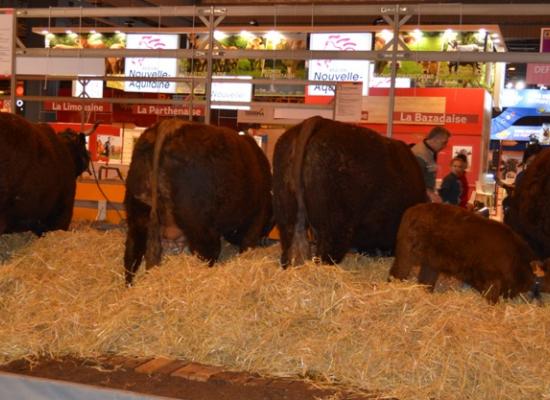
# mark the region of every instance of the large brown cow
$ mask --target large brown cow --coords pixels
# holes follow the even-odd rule
[[[545,149],[538,154],[533,161],[525,171],[521,182],[515,190],[510,199],[510,206],[505,215],[505,223],[509,225],[526,240],[535,252],[541,258],[545,258],[550,257],[550,149]]]
[[[252,137],[239,135],[230,129],[188,122],[176,118],[159,122],[146,130],[136,143],[126,183],[125,207],[127,212],[128,230],[124,260],[127,284],[131,284],[144,255],[147,268],[159,264],[162,252],[161,240],[186,241],[191,251],[212,265],[221,253],[221,237],[243,250],[256,245],[262,236],[267,236],[272,225],[271,182],[270,166],[266,157]]]
[[[26,231],[30,230],[39,235],[47,231],[68,228],[72,217],[77,177],[88,168],[89,156],[86,146],[85,134],[67,130],[57,135],[48,124],[34,124],[17,115],[8,113],[0,113],[0,234],[5,233]]]
[[[391,276],[401,279],[407,279],[413,267],[420,267],[418,279],[419,283],[426,284],[433,290],[439,274],[443,273],[462,280],[484,294],[490,302],[497,302],[500,296],[507,298],[531,290],[536,293],[540,291],[550,291],[549,260],[543,265],[522,238],[506,225],[453,205],[432,203],[416,205],[405,212],[398,233],[395,254],[395,260],[390,271]]]
[[[313,256],[320,257],[324,263],[339,263],[351,247],[368,252],[378,250],[393,251],[397,231],[402,214],[408,207],[426,200],[425,186],[420,168],[409,147],[402,142],[384,137],[369,129],[317,117],[313,117],[290,129],[282,135],[275,146],[273,169],[274,214],[280,233],[282,252],[281,262],[284,268],[290,263],[299,264]]]

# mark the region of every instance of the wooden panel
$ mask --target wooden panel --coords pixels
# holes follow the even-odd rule
[[[89,181],[81,181],[77,182],[77,186],[75,200],[75,205],[73,215],[73,221],[92,220],[96,220],[98,213],[97,205],[99,201],[105,201],[105,196],[119,211],[107,207],[106,222],[119,223],[126,216],[122,206],[125,193],[125,185],[121,182],[100,183],[101,190],[106,194],[104,195],[100,191],[95,182],[91,180]]]
[[[83,200],[106,200],[98,188],[95,182],[91,180],[89,181],[81,181],[77,182],[76,199]],[[100,181],[100,186],[103,191],[109,200],[114,203],[122,203],[125,195],[125,188],[124,183],[104,183]]]

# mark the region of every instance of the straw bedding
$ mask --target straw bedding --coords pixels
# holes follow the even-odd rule
[[[137,274],[135,287],[125,289],[122,262],[125,235],[122,231],[98,232],[90,228],[71,232],[53,232],[40,239],[23,238],[19,235],[3,235],[0,241],[3,262],[0,269],[0,363],[36,355],[96,357],[105,354],[172,357],[277,376],[303,377],[319,383],[338,384],[405,399],[493,399],[550,398],[550,345],[550,307],[530,304],[521,298],[491,306],[475,291],[449,289],[430,294],[413,282],[386,282],[391,258],[369,258],[350,253],[339,267],[310,264],[284,271],[278,265],[279,245],[256,249],[238,256],[232,247],[225,245],[220,264],[212,268],[186,254],[165,257],[162,266]]]

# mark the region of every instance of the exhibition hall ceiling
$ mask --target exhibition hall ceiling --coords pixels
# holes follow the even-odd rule
[[[199,6],[215,6],[220,7],[236,5],[240,6],[247,5],[253,6],[264,5],[312,5],[312,14],[307,16],[259,16],[252,19],[248,17],[234,17],[224,20],[223,24],[264,26],[269,27],[288,25],[368,25],[386,24],[383,19],[376,15],[338,16],[338,6],[343,4],[360,5],[419,5],[435,4],[452,7],[457,10],[457,15],[413,15],[407,23],[413,25],[481,25],[485,24],[498,25],[509,51],[520,51],[539,52],[541,27],[550,27],[550,13],[531,16],[460,15],[460,4],[481,4],[493,5],[497,9],[502,4],[518,6],[518,11],[525,4],[547,4],[548,0],[514,1],[500,2],[491,0],[441,1],[416,1],[402,0],[398,2],[382,0],[373,1],[317,0],[313,3],[309,0],[172,0],[75,0],[73,1],[58,1],[58,6],[91,7],[116,7]],[[156,18],[152,17],[126,18],[98,18],[94,20],[86,19],[80,23],[101,26],[125,26],[138,27],[142,26],[161,27],[185,27],[201,23],[189,18]],[[334,14],[330,16],[315,16],[315,5],[335,5]],[[52,5],[51,2],[39,1],[29,1],[22,7],[39,7],[46,8]],[[21,8],[21,2],[16,2],[16,7]]]

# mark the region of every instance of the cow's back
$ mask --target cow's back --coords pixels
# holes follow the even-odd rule
[[[192,210],[189,214],[198,212],[211,214],[213,226],[223,231],[237,224],[255,209],[258,201],[266,202],[266,196],[270,191],[270,173],[268,161],[252,138],[238,136],[234,131],[224,128],[198,124],[184,126],[167,140],[163,152],[161,168],[169,186],[173,202],[181,209]]]
[[[136,144],[127,178],[125,204],[128,215],[129,230],[125,258],[128,282],[130,283],[144,253],[148,266],[160,263],[160,237],[163,230],[165,239],[168,230],[181,231],[191,250],[212,263],[217,259],[220,249],[220,236],[224,237],[230,242],[239,246],[241,250],[256,245],[262,234],[267,235],[272,215],[271,200],[271,174],[268,160],[254,140],[247,136],[241,136],[229,129],[175,119],[161,121],[145,131]],[[150,222],[158,221],[160,229]],[[147,245],[142,241],[147,237]]]
[[[421,173],[417,163],[408,146],[401,142],[386,138],[371,130],[334,121],[327,121],[312,137],[308,145],[303,168],[304,189],[309,219],[313,226],[321,226],[332,231],[332,235],[338,235],[339,227],[353,225],[354,233],[352,245],[367,251],[378,249],[387,250],[393,249],[396,234],[402,214],[408,207],[425,200],[425,190]]]
[[[299,193],[303,192],[307,221],[316,238],[317,249],[324,261],[339,262],[347,250],[353,245],[363,251],[392,250],[400,219],[406,208],[425,200],[425,188],[420,169],[408,146],[399,141],[383,137],[370,129],[317,117],[292,128],[283,134],[277,143],[274,156],[274,196],[275,216],[283,235],[288,237],[282,238],[283,254],[283,264],[286,260],[285,250],[300,235],[293,232],[292,226],[300,222]],[[303,160],[300,161],[300,141],[303,127],[313,121],[315,125],[311,131],[303,152]],[[299,174],[293,172],[300,163]],[[290,255],[288,262],[295,256]]]

